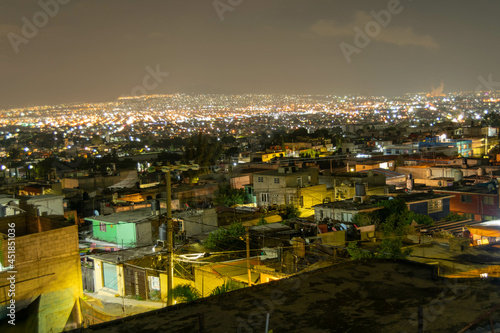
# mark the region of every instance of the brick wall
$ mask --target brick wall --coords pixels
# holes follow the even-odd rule
[[[8,225],[13,222],[15,223],[16,235],[19,237],[27,234],[26,214],[20,214],[22,215],[18,215],[0,218],[0,233],[5,234],[9,233],[8,232],[9,227]]]
[[[42,216],[38,217],[34,215],[30,214],[26,217],[27,223],[27,231],[29,234],[47,231],[68,226],[71,224],[66,223],[64,217],[60,216],[54,216],[48,217]]]
[[[29,235],[16,237],[16,295],[15,299],[17,306],[27,305],[28,302],[41,295],[39,315],[39,331],[61,331],[66,323],[76,301],[83,295],[81,275],[80,257],[79,255],[77,225],[66,227]],[[5,315],[5,305],[8,300],[8,287],[5,279],[10,275],[4,271],[0,276],[0,319]],[[7,255],[7,243],[3,242],[3,255],[5,260]]]

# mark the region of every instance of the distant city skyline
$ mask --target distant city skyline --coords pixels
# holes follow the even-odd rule
[[[499,89],[500,72],[497,66],[500,47],[496,42],[500,26],[496,15],[500,10],[500,3],[490,0],[470,2],[445,0],[435,3],[428,1],[391,0],[346,2],[319,0],[313,3],[299,0],[201,1],[182,2],[150,0],[140,2],[111,0],[105,2],[95,1],[43,0],[39,2],[18,1],[1,4],[0,45],[0,109],[36,105],[53,105],[77,102],[103,102],[134,94],[207,93],[232,94],[258,93],[267,94],[355,94],[379,96],[397,96],[406,93],[431,92],[437,89],[443,92],[473,91],[479,87]]]

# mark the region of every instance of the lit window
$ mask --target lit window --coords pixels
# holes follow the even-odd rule
[[[428,203],[428,213],[431,213],[438,212],[442,211],[443,206],[442,205],[442,201],[441,199],[437,199],[435,200],[430,200]]]
[[[342,222],[351,222],[352,220],[352,215],[353,217],[352,213],[342,213]]]

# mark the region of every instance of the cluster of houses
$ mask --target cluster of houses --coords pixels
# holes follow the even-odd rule
[[[374,225],[356,226],[352,220],[358,213],[369,213],[380,209],[379,201],[401,198],[411,212],[428,216],[438,224],[452,214],[461,216],[450,233],[465,240],[466,246],[490,244],[500,240],[500,230],[495,221],[500,219],[499,191],[497,178],[500,174],[500,164],[485,158],[473,158],[474,140],[448,140],[441,137],[397,145],[384,142],[345,142],[341,152],[328,141],[315,145],[305,142],[290,143],[261,152],[242,153],[233,162],[203,171],[195,182],[182,177],[182,172],[172,172],[171,200],[173,213],[175,260],[174,285],[190,285],[204,297],[229,281],[241,287],[269,282],[348,260],[341,252],[350,240],[375,242],[382,237]],[[51,182],[8,183],[4,185],[0,203],[0,278],[16,268],[19,305],[29,315],[37,312],[40,325],[48,325],[55,331],[76,327],[85,321],[83,292],[113,297],[131,298],[163,302],[167,297],[165,217],[167,209],[165,174],[158,164],[145,169],[114,170],[106,174],[96,175],[84,170],[55,170]],[[225,249],[209,251],[204,245],[210,234],[228,226],[239,221],[248,231],[251,251]],[[243,203],[228,207],[214,205],[223,184],[235,190]],[[16,224],[16,265],[10,265],[7,259],[10,222]],[[6,317],[8,297],[5,287],[0,287],[0,318]],[[449,151],[437,158],[422,158],[419,153],[433,151]],[[297,210],[292,217],[282,213],[287,206]],[[100,320],[93,314],[92,322]],[[418,236],[414,243],[422,242]]]

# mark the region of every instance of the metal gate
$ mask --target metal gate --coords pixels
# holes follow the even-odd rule
[[[82,266],[82,279],[83,289],[89,291],[94,292],[94,269],[89,267]]]
[[[124,265],[125,289],[125,295],[130,296],[138,296],[143,299],[147,299],[148,295],[146,275],[145,271],[132,267]]]

